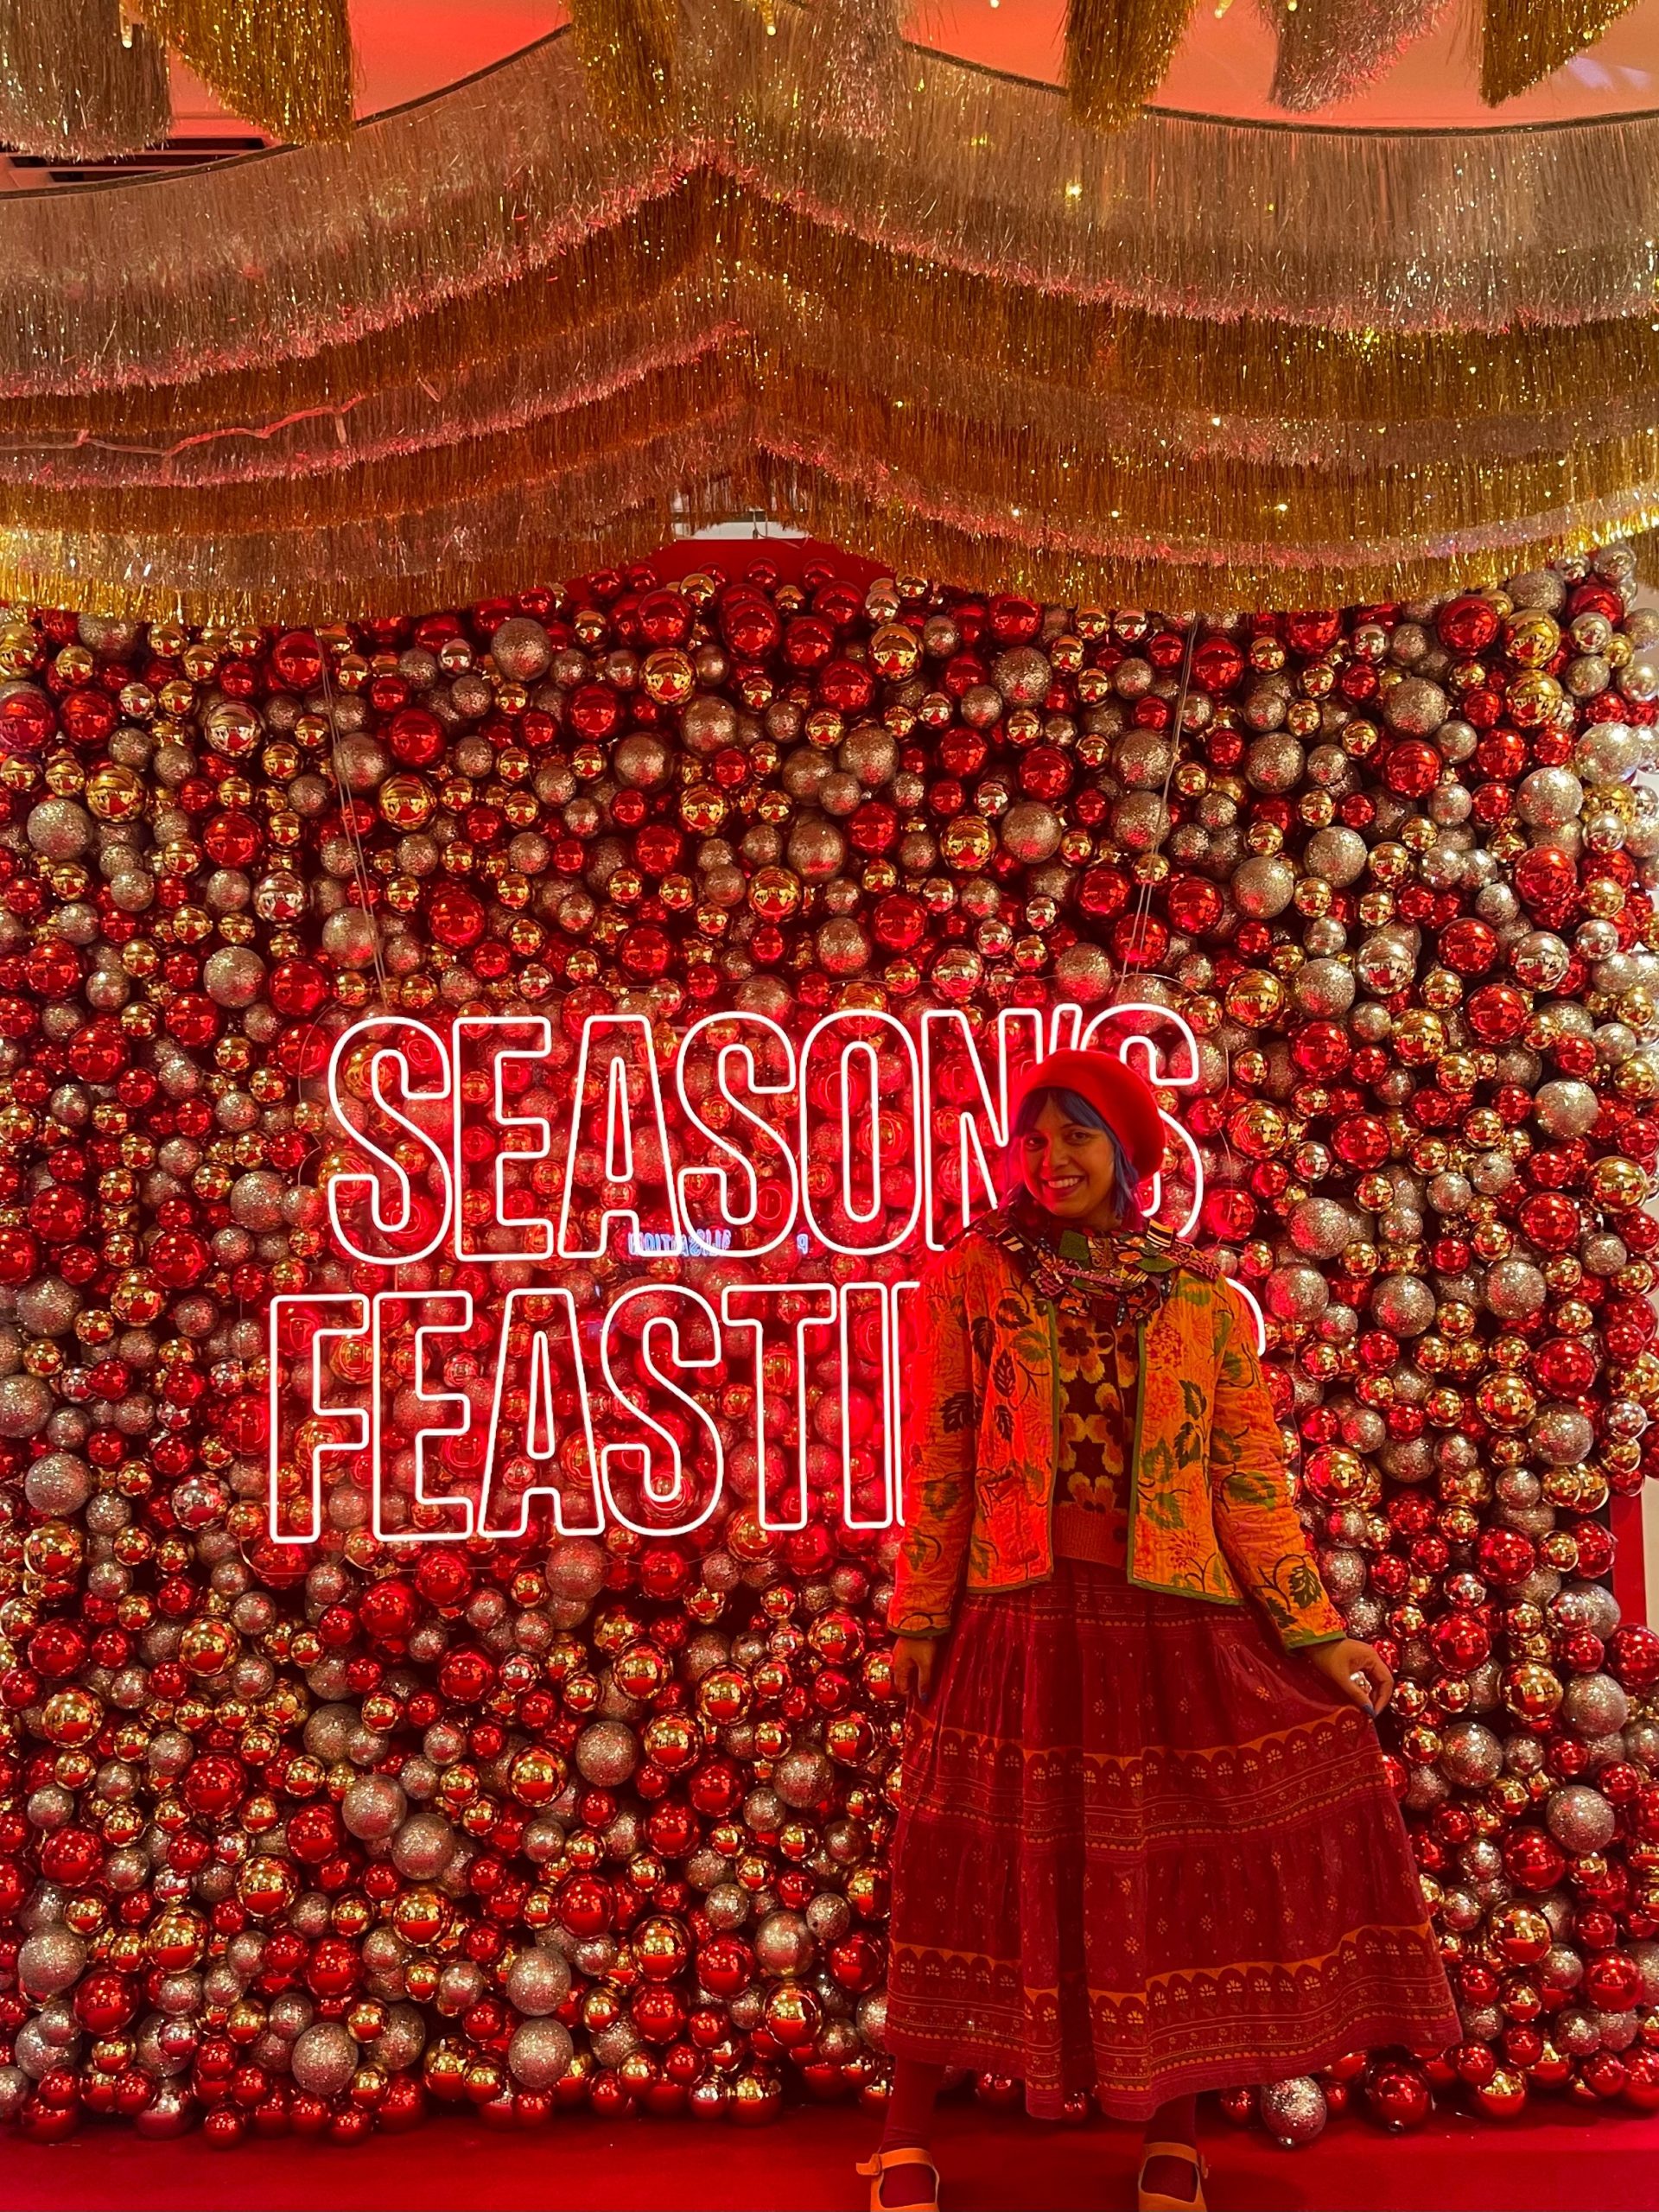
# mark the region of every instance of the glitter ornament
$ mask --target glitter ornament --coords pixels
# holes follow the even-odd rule
[[[1259,2094],[1258,2112],[1262,2125],[1283,2148],[1300,2147],[1316,2139],[1326,2126],[1327,2104],[1319,2083],[1313,2077],[1302,2076],[1265,2086]]]

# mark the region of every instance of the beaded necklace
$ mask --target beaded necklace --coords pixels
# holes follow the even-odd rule
[[[1154,1273],[1143,1267],[1139,1242],[1071,1232],[1067,1241],[1083,1243],[1088,1260],[1075,1258],[1050,1243],[1039,1229],[1022,1219],[1024,1210],[1017,1201],[987,1217],[981,1225],[987,1235],[1013,1257],[1036,1293],[1064,1313],[1113,1326],[1125,1321],[1144,1321],[1161,1306],[1173,1283],[1173,1271]]]

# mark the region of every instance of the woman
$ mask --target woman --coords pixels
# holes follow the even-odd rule
[[[906,1455],[906,1522],[891,1609],[896,1683],[915,1701],[894,1854],[887,2037],[896,2063],[881,2148],[864,2167],[878,2212],[936,2202],[938,2178],[925,2149],[935,2093],[949,2064],[1023,2078],[1030,2111],[1056,2117],[1071,2093],[1091,2090],[1108,2115],[1146,2123],[1139,2207],[1203,2207],[1194,2109],[1198,2093],[1305,2073],[1353,2049],[1395,2044],[1439,2050],[1460,2031],[1372,1724],[1393,1686],[1381,1657],[1344,1633],[1296,1517],[1249,1312],[1198,1253],[1143,1226],[1135,1193],[1163,1159],[1162,1124],[1150,1090],[1111,1056],[1066,1051],[1042,1063],[1016,1109],[1014,1148],[1024,1189],[944,1254],[916,1297],[916,1405]]]

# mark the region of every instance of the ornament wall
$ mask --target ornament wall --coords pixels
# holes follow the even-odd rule
[[[1634,780],[1655,761],[1659,636],[1624,549],[1433,604],[1219,620],[965,595],[824,556],[724,548],[467,610],[324,631],[197,631],[44,611],[0,634],[0,1145],[5,1783],[0,2103],[37,2138],[107,2116],[152,2134],[362,2136],[454,2101],[520,2125],[575,2107],[763,2119],[794,2094],[880,2099],[883,1870],[900,1731],[881,1635],[885,1538],[840,1524],[840,1376],[813,1374],[810,1525],[770,1537],[741,1491],[700,1535],[404,1550],[369,1537],[362,1485],[339,1471],[315,1554],[265,1535],[265,1304],[275,1292],[348,1286],[315,1192],[331,1148],[320,1077],[332,1037],[360,1011],[545,1013],[566,1069],[590,1013],[645,1013],[664,1053],[698,1014],[729,1005],[801,1031],[830,1008],[965,1011],[1132,996],[1178,1008],[1200,1038],[1202,1084],[1181,1106],[1208,1178],[1199,1234],[1262,1302],[1286,1440],[1332,1591],[1401,1675],[1388,1745],[1465,2024],[1453,2053],[1364,2055],[1260,2097],[1261,2118],[1289,2141],[1348,2105],[1405,2126],[1440,2095],[1502,2116],[1537,2095],[1659,2105],[1659,1637],[1617,1616],[1606,1509],[1659,1465],[1644,1432],[1658,1392],[1649,1185],[1659,1153],[1659,804]],[[584,1304],[621,1274],[697,1267],[616,1257],[569,1273]],[[707,1408],[737,1440],[748,1388],[738,1370],[713,1377]],[[855,1334],[850,1403],[862,1448],[878,1355]],[[455,1274],[499,1300],[499,1274]]]

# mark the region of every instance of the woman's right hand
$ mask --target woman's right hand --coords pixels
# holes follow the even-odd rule
[[[919,1704],[925,1704],[930,1693],[938,1655],[938,1639],[920,1637],[899,1637],[894,1643],[892,1662],[893,1679],[896,1691]]]

